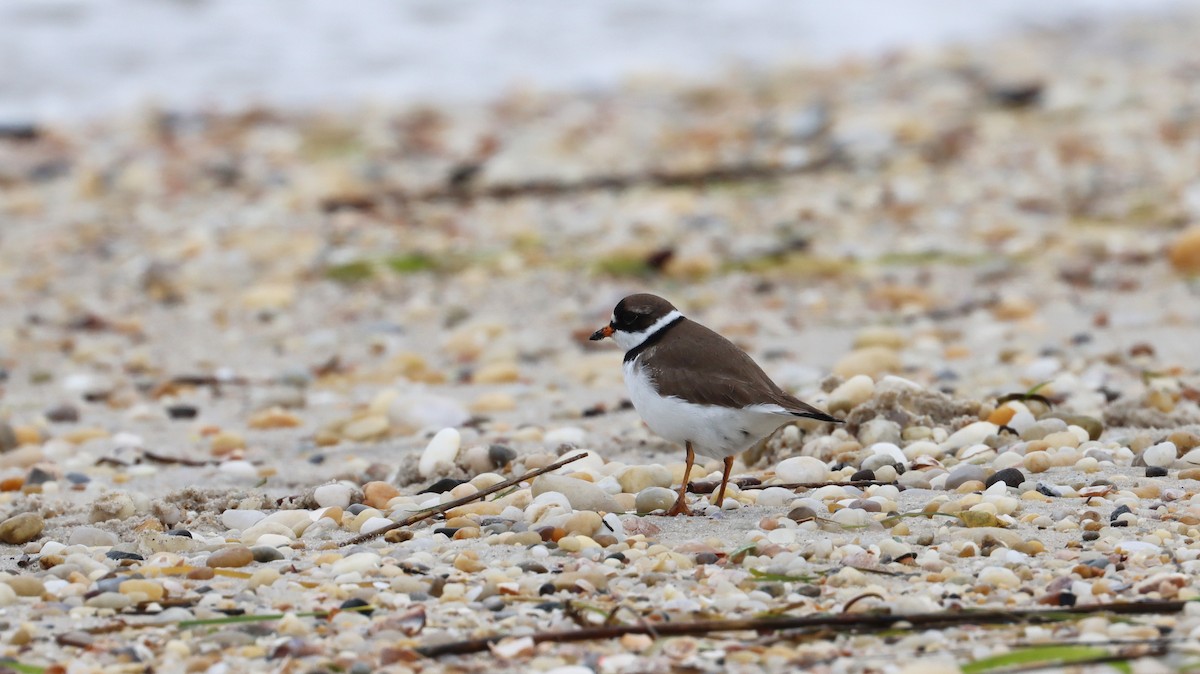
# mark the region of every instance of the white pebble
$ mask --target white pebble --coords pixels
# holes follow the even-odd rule
[[[756,504],[761,506],[774,507],[781,507],[790,501],[796,495],[790,490],[778,487],[769,487],[769,488],[758,490]]]
[[[418,465],[418,472],[422,477],[427,478],[431,477],[441,470],[452,468],[461,446],[461,436],[456,428],[444,428],[433,437],[421,455]]]
[[[1166,468],[1174,464],[1178,453],[1176,445],[1172,442],[1166,441],[1151,446],[1145,449],[1142,454],[1143,461],[1149,466],[1161,467]]]
[[[985,421],[979,421],[967,425],[950,435],[942,444],[945,450],[952,451],[965,447],[982,443],[987,437],[998,432],[999,428],[996,424]]]
[[[350,504],[351,498],[353,494],[353,489],[350,485],[343,483],[332,483],[318,487],[314,490],[313,497],[320,507],[334,507],[347,508]]]
[[[248,479],[258,479],[258,470],[253,464],[248,461],[242,460],[231,460],[220,463],[219,470],[228,475],[239,478]]]
[[[363,523],[359,530],[359,534],[366,534],[389,526],[394,523],[390,519],[383,517],[372,517],[363,522]]]
[[[875,455],[887,456],[895,460],[896,463],[905,464],[908,459],[898,446],[889,442],[879,442],[871,445],[868,449]]]
[[[557,447],[564,444],[576,446],[581,446],[585,443],[586,437],[586,432],[582,429],[578,427],[563,427],[546,432],[543,438],[543,442],[552,447]]]
[[[265,518],[266,514],[258,510],[251,510],[231,509],[223,512],[221,518],[223,525],[231,529],[235,529],[240,531],[247,529]]]
[[[828,479],[829,469],[826,463],[814,457],[801,456],[788,458],[780,462],[776,467],[776,476],[785,483],[812,483],[823,482]]]
[[[378,568],[381,562],[381,558],[378,554],[370,552],[363,552],[350,555],[333,563],[331,567],[331,572],[334,576],[338,576],[349,573],[360,573]]]
[[[992,567],[986,567],[979,572],[977,578],[980,583],[1002,588],[1015,588],[1020,586],[1020,579],[1012,570],[1002,567],[990,566]]]

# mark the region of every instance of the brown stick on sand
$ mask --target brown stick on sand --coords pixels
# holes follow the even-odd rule
[[[343,542],[340,546],[359,544],[383,535],[390,531],[409,526],[423,520],[445,512],[454,508],[477,500],[548,472],[555,470],[586,456],[586,452],[582,452],[544,467],[526,473],[497,484],[475,493],[458,499],[414,514],[403,520],[374,531],[356,536]]]
[[[847,629],[872,630],[888,629],[905,624],[915,627],[955,626],[1046,621],[1056,621],[1092,614],[1167,614],[1181,612],[1188,601],[1149,601],[1145,602],[1126,602],[1045,609],[963,611],[957,610],[905,615],[877,614],[835,614],[656,623],[652,625],[644,622],[629,625],[543,632],[528,635],[535,643],[550,642],[555,643],[619,638],[627,634],[647,634],[656,638],[685,635],[699,635],[717,632],[770,631],[831,627]],[[418,654],[431,658],[447,655],[460,655],[484,651],[507,635],[488,637],[415,648]]]

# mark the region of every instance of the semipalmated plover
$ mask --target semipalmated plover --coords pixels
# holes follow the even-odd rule
[[[734,457],[796,418],[807,418],[841,424],[840,420],[790,395],[772,381],[746,353],[721,335],[683,316],[669,301],[651,294],[633,294],[617,303],[609,324],[589,336],[593,342],[610,336],[624,351],[624,377],[633,405],[650,429],[665,439],[685,445],[687,453],[685,473],[677,501],[667,515],[691,514],[685,496],[695,453],[724,460],[724,473],[715,504],[722,505]]]

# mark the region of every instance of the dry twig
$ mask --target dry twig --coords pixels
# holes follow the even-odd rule
[[[581,452],[544,467],[523,474],[464,497],[414,514],[403,520],[374,531],[356,536],[342,543],[341,546],[359,544],[383,535],[390,531],[406,527],[426,519],[516,485],[545,473],[555,470],[584,457],[586,453]]]
[[[570,642],[618,638],[628,634],[649,634],[659,637],[708,634],[716,632],[769,631],[822,628],[838,628],[844,630],[875,630],[888,629],[905,624],[917,627],[994,624],[1063,620],[1073,616],[1107,613],[1127,615],[1136,614],[1165,614],[1181,612],[1188,601],[1149,601],[1088,605],[1046,610],[1042,609],[965,611],[959,610],[907,615],[873,614],[827,614],[798,617],[791,616],[680,622],[676,623],[640,624],[535,633],[529,636],[535,642]],[[448,655],[458,655],[486,651],[490,645],[502,639],[504,634],[491,637],[454,642],[416,648],[419,654],[432,658]]]

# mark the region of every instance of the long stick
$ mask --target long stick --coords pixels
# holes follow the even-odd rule
[[[497,484],[475,493],[458,499],[414,514],[403,520],[365,534],[361,534],[343,542],[340,546],[359,544],[383,535],[390,531],[408,526],[460,506],[467,504],[545,473],[555,470],[584,457],[587,453],[580,453],[544,467],[526,473]]]
[[[903,615],[867,614],[841,614],[795,617],[777,617],[628,625],[545,632],[529,635],[535,643],[581,641],[618,638],[627,634],[651,634],[657,637],[706,634],[716,632],[751,631],[771,631],[825,627],[887,629],[902,623],[919,626],[992,624],[1061,619],[1066,616],[1102,613],[1127,614],[1164,614],[1181,612],[1188,601],[1148,601],[1144,602],[1100,604],[1060,608],[1051,610],[1039,609],[1004,611],[950,611]],[[467,654],[488,650],[489,645],[503,639],[503,634],[491,637],[474,639],[416,648],[419,654],[432,658],[454,654]]]

